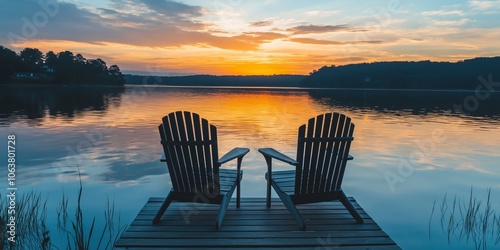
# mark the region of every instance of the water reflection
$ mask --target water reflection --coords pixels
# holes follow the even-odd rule
[[[487,147],[471,147],[465,150],[463,146],[471,143],[466,134],[476,131],[496,129],[491,125],[499,123],[500,99],[495,95],[481,103],[480,108],[469,114],[454,114],[453,105],[465,99],[469,93],[437,92],[326,91],[280,90],[231,89],[197,89],[147,88],[135,86],[126,90],[119,88],[62,88],[40,87],[2,87],[1,115],[4,119],[4,126],[11,125],[26,143],[22,145],[31,153],[23,158],[27,166],[39,166],[51,164],[57,169],[68,165],[87,164],[99,165],[107,170],[101,173],[102,180],[117,181],[137,180],[144,176],[165,173],[157,166],[149,166],[161,153],[157,137],[157,126],[162,116],[176,110],[187,110],[198,113],[217,126],[221,135],[221,153],[237,146],[243,146],[255,149],[259,147],[271,147],[284,148],[285,152],[294,156],[296,129],[310,117],[323,112],[342,112],[352,117],[357,125],[355,146],[362,153],[368,152],[379,160],[390,160],[397,154],[410,155],[419,144],[432,144],[425,157],[415,160],[424,169],[447,168],[447,163],[440,160],[450,156],[437,148],[445,146],[457,152],[466,150],[468,153],[463,162],[470,162],[475,156],[489,158],[498,142],[489,133],[474,133],[474,139]],[[441,130],[447,129],[445,139],[438,142],[421,139]],[[475,164],[462,164],[453,168],[473,169]],[[359,162],[367,167],[374,164],[369,162]],[[477,171],[491,172],[490,168]],[[136,169],[141,169],[140,173],[134,173]]]
[[[356,126],[351,152],[355,158],[347,168],[344,180],[344,189],[349,196],[354,196],[370,215],[405,249],[417,249],[438,245],[440,249],[448,246],[445,238],[436,236],[432,242],[428,242],[428,220],[434,199],[441,197],[445,193],[452,195],[467,194],[472,185],[477,191],[492,187],[492,201],[498,201],[500,172],[498,165],[500,99],[497,93],[479,103],[480,107],[472,112],[458,113],[453,111],[454,104],[463,102],[470,93],[420,92],[334,91],[231,89],[199,89],[129,86],[125,89],[99,89],[83,91],[20,87],[16,90],[1,88],[0,113],[4,123],[0,128],[0,139],[11,133],[17,134],[20,148],[18,158],[23,167],[20,173],[19,185],[47,189],[57,184],[72,185],[77,179],[76,165],[80,166],[85,185],[95,185],[95,192],[114,192],[117,199],[124,199],[123,205],[130,211],[129,218],[133,218],[149,196],[164,196],[170,187],[164,163],[158,162],[162,152],[157,127],[164,115],[177,110],[187,110],[198,113],[218,128],[220,156],[235,147],[247,147],[252,150],[244,159],[243,166],[242,197],[265,197],[265,160],[256,150],[260,147],[274,147],[293,157],[296,149],[297,128],[311,117],[324,112],[341,112],[351,117]],[[391,184],[387,179],[391,174],[399,178]],[[132,205],[128,202],[131,198],[142,201]],[[1,168],[0,175],[5,177],[6,169]],[[0,162],[6,162],[5,156],[1,154]]]
[[[425,115],[429,114],[450,115],[457,115],[467,118],[473,118],[477,117],[483,121],[500,120],[500,92],[478,94],[474,92],[446,91],[394,91],[366,90],[362,91],[356,90],[311,90],[310,95],[319,102],[329,105],[336,106],[346,106],[356,110],[375,110],[387,114],[391,114],[399,116],[408,115]]]
[[[50,166],[61,179],[73,179],[75,172],[64,169],[69,166],[81,165],[84,176],[88,175],[92,165],[101,182],[135,181],[145,176],[163,174],[167,170],[156,161],[162,153],[158,143],[157,126],[162,116],[176,110],[187,110],[198,113],[218,127],[222,142],[220,146],[221,153],[238,146],[254,149],[261,147],[276,147],[293,156],[297,128],[310,117],[325,112],[342,112],[352,117],[356,125],[356,142],[353,146],[360,154],[371,156],[357,161],[360,166],[370,167],[381,160],[393,166],[398,164],[395,155],[419,155],[413,159],[417,169],[430,170],[441,168],[466,169],[487,173],[495,172],[490,165],[478,167],[474,158],[494,159],[497,142],[488,131],[495,130],[500,118],[500,98],[495,95],[481,103],[480,107],[471,114],[454,114],[452,107],[471,93],[438,92],[378,91],[364,91],[290,90],[153,88],[135,86],[127,88],[71,88],[25,87],[2,87],[1,111],[0,116],[4,117],[4,124],[21,136],[26,154],[20,153],[26,167]],[[464,161],[455,167],[446,160],[453,154],[449,152],[469,152],[455,157]],[[431,134],[447,129],[441,141],[431,141]],[[474,132],[473,140],[483,146],[471,145],[470,135]],[[250,160],[260,160],[259,155],[250,153]],[[473,131],[485,131],[480,134]],[[443,146],[449,150],[440,150]]]
[[[21,119],[34,120],[48,116],[64,116],[70,118],[84,111],[106,111],[110,106],[119,105],[121,96],[124,92],[124,88],[118,87],[81,87],[39,86],[0,86],[0,98],[1,102],[0,109],[0,118],[4,121],[0,125],[8,125],[4,122],[12,122],[18,119],[17,117],[21,115]]]

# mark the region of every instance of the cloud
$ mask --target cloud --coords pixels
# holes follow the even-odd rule
[[[435,25],[444,26],[461,26],[473,20],[469,19],[463,18],[459,20],[451,20],[435,21],[434,23]]]
[[[58,11],[47,19],[46,23],[39,25],[34,24],[33,17],[44,11],[38,4],[38,0],[19,0],[10,2],[9,6],[12,10],[10,15],[0,15],[0,43],[5,44],[21,42],[28,40],[61,40],[83,42],[96,44],[105,42],[154,47],[210,46],[224,49],[241,50],[255,50],[262,44],[284,36],[278,33],[268,32],[258,33],[243,33],[231,36],[216,36],[209,31],[210,24],[196,19],[203,16],[204,8],[171,1],[143,0],[114,0],[109,7],[101,8],[84,8],[72,3],[52,1],[57,4]],[[15,34],[17,38],[10,41],[4,42],[8,34]],[[30,34],[26,35],[26,22],[35,29],[30,29]]]
[[[258,39],[264,41],[268,41],[277,39],[285,37],[283,34],[274,32],[247,32],[242,35],[245,36],[250,37],[254,39]]]
[[[197,6],[193,6],[182,3],[169,0],[134,0],[136,3],[145,5],[151,10],[157,13],[168,16],[177,17],[181,16],[190,17],[199,17],[203,15],[205,11],[204,8]]]
[[[270,26],[274,24],[274,22],[272,21],[256,21],[258,22],[254,22],[250,23],[251,26],[256,27],[261,27]]]
[[[422,12],[422,15],[427,16],[438,16],[455,15],[462,16],[464,15],[463,11],[457,10],[446,11],[444,10],[440,10],[438,11],[430,11]]]
[[[139,24],[150,25],[159,23],[168,26],[172,26],[182,28],[197,29],[202,29],[206,26],[196,19],[208,12],[203,7],[197,6],[192,6],[177,2],[168,0],[112,0],[113,4],[109,6],[108,10],[116,13],[115,18],[117,21],[132,22]]]
[[[306,15],[312,17],[316,17],[320,16],[321,17],[325,17],[335,15],[340,13],[340,11],[308,11],[307,10]]]
[[[110,27],[98,21],[103,19],[98,15],[89,11],[78,8],[75,4],[53,1],[19,0],[17,1],[9,1],[9,8],[8,15],[0,15],[0,38],[9,38],[9,43],[20,40],[41,39],[52,39],[94,41],[101,35],[103,35],[110,31]],[[50,3],[51,8],[44,8],[45,6],[40,3]]]
[[[323,40],[310,38],[290,38],[287,40],[294,42],[305,44],[309,44],[326,45],[338,45],[357,44],[381,44],[384,42],[382,41],[349,41],[343,42],[327,40]]]
[[[347,63],[360,62],[367,61],[371,58],[365,57],[357,56],[359,57],[349,57],[335,58],[334,61],[338,63]]]
[[[347,31],[352,32],[361,31],[363,30],[357,30],[347,25],[303,25],[301,26],[296,26],[288,29],[285,31],[291,32],[294,34],[314,34],[327,33],[334,32]]]
[[[256,50],[261,44],[285,37],[285,35],[277,33],[271,32],[254,32],[252,33],[248,32],[240,35],[228,37],[219,37],[213,36],[209,37],[204,41],[201,42],[208,45],[225,49],[240,50]]]
[[[326,40],[315,39],[311,38],[291,38],[287,40],[294,42],[304,44],[308,44],[327,45],[341,45],[342,43],[342,42]]]
[[[94,9],[102,16],[102,15],[109,16],[116,16],[121,14],[118,11],[110,9],[102,8],[98,8]]]
[[[488,11],[494,9],[500,9],[500,0],[494,0],[490,1],[486,0],[472,0],[474,1],[469,1],[469,5],[474,9],[483,10]]]

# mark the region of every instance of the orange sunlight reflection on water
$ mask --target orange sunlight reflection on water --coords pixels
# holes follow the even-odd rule
[[[22,177],[18,182],[27,188],[41,186],[48,192],[60,192],[60,186],[73,186],[78,178],[75,165],[79,166],[85,183],[94,195],[104,192],[114,193],[116,200],[129,210],[128,219],[132,219],[148,197],[165,195],[171,187],[165,164],[158,161],[162,153],[157,127],[163,116],[178,110],[196,112],[218,128],[220,156],[234,147],[248,147],[252,151],[243,159],[242,197],[264,197],[266,184],[264,177],[267,168],[264,159],[256,150],[261,147],[273,147],[295,158],[297,129],[311,117],[327,112],[339,112],[351,117],[356,126],[351,150],[354,160],[349,162],[344,178],[343,187],[347,194],[354,197],[391,237],[403,246],[408,246],[421,239],[427,239],[428,218],[433,200],[445,195],[467,194],[471,187],[480,192],[491,186],[493,195],[499,193],[498,179],[500,172],[498,165],[498,155],[500,128],[498,120],[477,116],[456,115],[440,112],[418,113],[408,109],[388,108],[378,109],[366,104],[353,105],[337,102],[339,95],[349,102],[350,93],[336,93],[333,97],[319,98],[304,90],[219,89],[215,88],[199,89],[128,86],[123,94],[116,97],[118,101],[108,103],[105,109],[84,108],[72,115],[47,115],[34,119],[16,117],[5,127],[0,127],[0,133],[15,131],[22,146],[18,153],[23,165]],[[387,173],[399,176],[399,180],[391,185],[387,178]],[[140,202],[132,206],[128,203],[132,197]],[[283,169],[290,166],[276,164],[276,169]],[[235,164],[231,163],[223,167],[234,168]]]
[[[413,161],[416,169],[427,170],[439,168],[466,168],[481,172],[493,172],[492,166],[483,166],[474,162],[474,158],[469,155],[453,155],[458,152],[467,152],[474,155],[495,155],[495,149],[498,144],[497,140],[499,132],[495,126],[479,126],[473,121],[454,116],[431,115],[424,116],[401,113],[397,115],[392,113],[330,105],[321,100],[314,99],[305,91],[291,90],[283,91],[204,89],[184,89],[131,87],[123,97],[120,104],[113,106],[106,112],[94,112],[83,114],[72,119],[69,123],[63,118],[45,120],[42,126],[55,130],[68,130],[77,133],[98,129],[104,131],[108,136],[110,146],[124,147],[131,152],[161,152],[157,136],[157,126],[165,114],[180,110],[187,110],[199,114],[217,127],[219,133],[220,155],[235,147],[251,147],[250,159],[262,165],[260,157],[256,151],[259,147],[274,147],[294,157],[295,152],[297,128],[311,117],[324,112],[341,112],[351,117],[356,126],[352,154],[359,157],[352,163],[361,167],[378,167],[382,161],[386,166],[398,166],[398,157]],[[129,155],[125,159],[145,162],[152,159],[144,155],[133,157]],[[117,147],[116,151],[124,150]],[[450,161],[450,157],[456,158]]]

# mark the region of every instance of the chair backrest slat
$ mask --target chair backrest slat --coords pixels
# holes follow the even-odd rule
[[[299,140],[297,146],[297,156],[296,158],[298,162],[304,162],[305,144],[300,142],[300,138],[305,138],[305,135],[306,125],[301,125],[298,130],[298,134]],[[296,166],[295,185],[295,193],[301,193],[302,191],[302,178],[303,174],[302,173],[304,170],[303,165],[305,164],[300,164]]]
[[[299,162],[303,162],[301,170],[299,174],[300,184],[300,193],[308,193],[309,181],[311,181],[310,175],[311,169],[310,170],[311,165],[312,151],[313,150],[312,143],[304,143],[303,152],[297,158]],[[302,137],[309,138],[313,137],[314,129],[314,125],[315,119],[309,119],[307,126],[307,131],[305,128],[302,130],[299,127],[299,133],[302,131],[305,133],[303,134],[299,134],[299,139]],[[307,125],[303,125],[303,127]]]
[[[201,190],[202,187],[201,182],[199,167],[199,163],[197,151],[198,151],[197,146],[200,142],[196,140],[194,135],[195,125],[193,122],[192,116],[188,113],[184,113],[184,117],[186,126],[185,125],[187,136],[187,142],[189,142],[189,154],[190,168],[189,168],[192,172],[190,178],[190,182],[194,189],[195,190]],[[206,143],[211,143],[210,141]]]
[[[219,175],[213,174],[218,172],[218,166],[216,163],[218,158],[217,143],[217,135],[215,126],[209,124],[207,120],[201,118],[198,114],[187,112],[178,111],[170,114],[163,118],[163,122],[159,127],[160,134],[174,191],[183,192],[200,192],[210,194],[219,194],[220,190],[219,185]]]
[[[339,157],[338,158],[343,160],[337,164],[338,172],[337,178],[335,183],[331,187],[331,189],[335,190],[339,190],[340,189],[344,174],[347,161],[352,140],[349,140],[345,141],[340,141],[339,144],[340,144],[338,153]],[[346,117],[342,127],[344,128],[342,133],[342,137],[345,138],[352,138],[353,133],[354,129],[354,125],[349,117]]]
[[[332,113],[327,113],[325,119],[323,138],[321,138],[325,140],[324,145],[324,150],[323,170],[322,177],[316,177],[320,178],[318,186],[316,190],[323,191],[323,193],[326,189],[326,185],[330,168],[329,167],[333,158],[334,158],[332,153],[334,149],[334,143],[335,145],[333,138],[337,136],[334,134],[339,114],[338,113],[330,114]]]
[[[190,156],[190,146],[178,144],[177,146],[179,147],[181,152],[182,152],[183,168],[180,169],[183,175],[184,186],[188,192],[192,192],[197,189],[194,183],[193,172],[193,165],[192,160]],[[189,141],[187,137],[186,129],[193,125],[186,122],[185,117],[185,113],[179,112],[175,114],[176,123],[178,127],[177,140],[180,142],[184,142]]]
[[[326,158],[326,151],[329,143],[331,142],[330,137],[330,131],[332,115],[333,114],[329,113],[325,115],[323,120],[321,115],[321,124],[322,128],[321,134],[317,133],[315,137],[323,139],[319,141],[318,140],[319,152],[317,164],[318,168],[316,171],[316,175],[315,178],[314,187],[312,187],[312,190],[320,190],[321,187],[323,187],[325,178],[321,178],[327,171],[325,162]],[[318,125],[320,122],[317,122]]]
[[[212,182],[210,182],[213,187],[213,189],[208,193],[214,193],[219,194],[220,192],[220,177],[219,170],[220,164],[219,166],[217,162],[218,156],[217,154],[218,150],[217,143],[212,144],[210,154],[211,152],[210,159],[212,159],[211,166],[212,164]],[[216,127],[211,125],[210,128],[210,135],[212,140],[217,138],[217,132]]]
[[[177,178],[180,175],[177,173],[178,169],[179,168],[174,168],[173,166],[179,165],[178,162],[177,158],[177,154],[175,152],[175,148],[171,145],[166,145],[162,143],[164,149],[166,160],[167,166],[170,174],[171,180],[173,187],[178,187],[184,184]],[[162,124],[158,126],[158,127],[160,134],[161,139],[164,140],[171,140],[171,136],[170,132],[166,133],[171,129],[165,130],[165,126],[169,127],[169,124]],[[173,152],[173,154],[170,153]]]
[[[207,172],[206,168],[201,166],[206,166],[204,154],[204,147],[202,143],[200,143],[196,145],[196,152],[199,165],[198,169],[199,173],[200,190],[208,190],[207,187],[208,180],[207,177]],[[193,122],[194,128],[201,128],[201,119],[199,115],[195,113],[193,113]],[[200,142],[204,141],[204,138],[202,136],[202,130],[200,129],[194,129],[194,131],[195,141]]]
[[[340,190],[342,180],[351,143],[354,127],[350,119],[344,115],[337,113],[327,113],[310,119],[307,124],[299,127],[297,154],[297,160],[300,164],[296,167],[295,194],[306,194],[330,192]]]
[[[316,178],[317,174],[321,174],[321,170],[322,170],[321,166],[318,164],[319,156],[319,150],[321,142],[317,141],[311,143],[311,156],[309,170],[309,176],[306,191],[307,193],[311,193],[315,192],[313,191],[315,186]],[[321,138],[322,135],[323,121],[324,116],[320,116],[315,119],[314,125],[314,131],[312,131],[314,138]]]
[[[341,157],[339,153],[342,148],[342,144],[339,142],[335,142],[332,152],[333,152],[333,156],[330,167],[327,177],[326,181],[325,190],[326,192],[336,190],[332,187],[335,187],[337,183],[341,167],[345,167],[345,165],[347,160]],[[342,137],[345,129],[345,123],[346,117],[343,115],[339,115],[336,120],[334,120],[335,127],[332,127],[333,131],[331,132],[337,137]]]

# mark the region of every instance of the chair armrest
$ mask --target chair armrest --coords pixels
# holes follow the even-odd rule
[[[293,159],[287,156],[272,148],[261,148],[257,150],[264,156],[264,157],[266,161],[268,169],[268,171],[266,175],[267,182],[266,201],[266,207],[269,208],[271,207],[271,200],[272,166],[272,159],[274,158],[283,162],[296,166],[300,164],[300,163]]]
[[[233,149],[220,158],[217,163],[219,164],[223,164],[227,162],[237,158],[241,158],[247,154],[250,150],[247,148],[239,148],[237,147]]]
[[[266,157],[271,157],[289,164],[294,166],[299,165],[299,162],[291,158],[272,148],[260,148],[258,151],[261,153]]]

